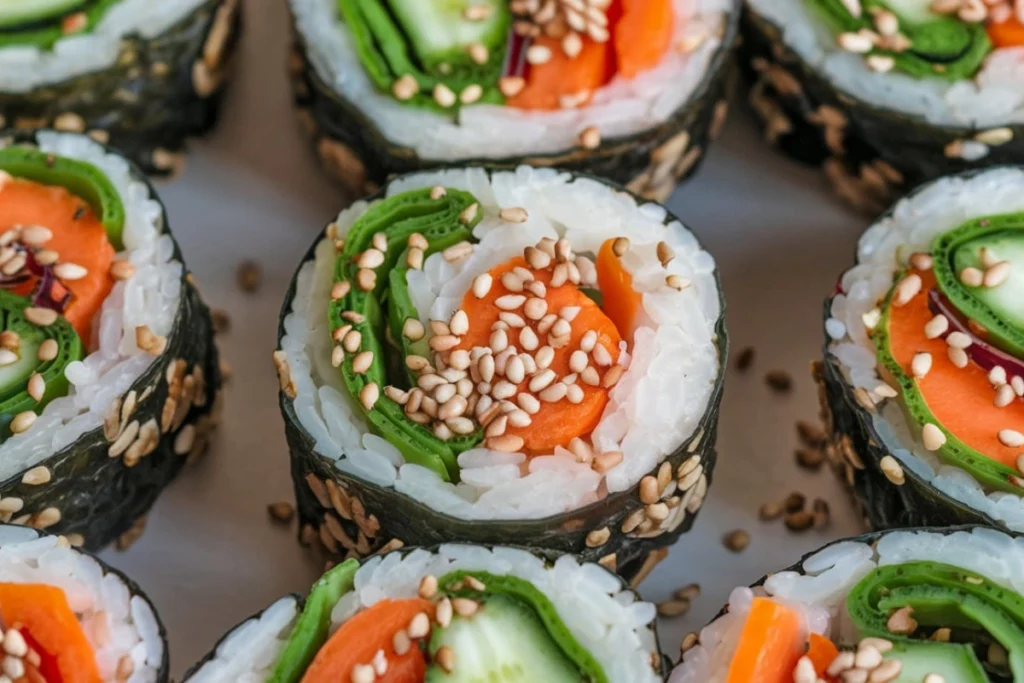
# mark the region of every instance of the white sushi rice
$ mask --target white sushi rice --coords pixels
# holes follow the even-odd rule
[[[784,42],[808,64],[831,81],[836,88],[855,98],[880,107],[920,117],[931,124],[964,127],[986,128],[1024,123],[1024,47],[996,49],[990,54],[982,70],[972,79],[951,83],[940,78],[918,79],[894,70],[886,73],[877,72],[867,66],[863,56],[839,48],[836,37],[812,8],[810,0],[747,0],[748,4],[757,14],[771,22],[782,31]]]
[[[630,365],[610,395],[610,400],[592,436],[596,451],[622,451],[625,459],[603,476],[562,448],[528,460],[522,453],[498,453],[477,447],[459,456],[461,484],[446,483],[432,470],[404,462],[397,448],[369,432],[361,414],[353,410],[339,372],[331,364],[332,343],[327,315],[335,256],[332,240],[322,240],[314,258],[300,269],[291,313],[285,319],[281,348],[286,352],[297,389],[294,407],[302,427],[314,438],[316,452],[334,460],[341,471],[396,490],[436,510],[465,519],[534,519],[581,507],[608,493],[627,490],[691,435],[705,411],[717,377],[718,359],[713,330],[721,312],[713,259],[679,221],[665,222],[667,211],[656,203],[638,206],[632,198],[591,179],[576,179],[552,169],[522,168],[489,176],[479,168],[416,174],[390,183],[388,197],[413,188],[440,185],[471,191],[480,202],[484,217],[473,232],[479,241],[472,256],[455,265],[436,254],[427,259],[423,271],[409,273],[410,294],[422,318],[449,319],[475,276],[518,254],[544,237],[567,237],[577,253],[596,252],[605,240],[626,235],[633,246],[623,262],[633,275],[634,288],[643,294],[643,315],[629,354],[623,353],[619,361]],[[360,201],[338,215],[338,232],[343,235],[369,206]],[[530,217],[524,224],[508,224],[496,217],[501,207],[525,207]],[[658,241],[666,241],[677,254],[665,269],[654,253]],[[679,292],[664,285],[669,273],[691,280],[691,286]]]
[[[650,129],[669,119],[699,87],[715,55],[725,47],[722,42],[730,13],[737,11],[733,0],[673,0],[676,22],[674,45],[688,42],[699,35],[708,37],[690,53],[671,48],[656,67],[630,80],[619,76],[595,92],[587,106],[556,111],[527,111],[495,105],[480,104],[461,108],[457,122],[443,115],[411,107],[376,89],[359,61],[352,40],[341,21],[336,0],[289,0],[297,30],[307,46],[309,58],[320,79],[360,109],[392,144],[413,148],[421,158],[437,160],[518,157],[525,155],[555,153],[577,146],[580,132],[595,125],[605,139],[623,137]]]
[[[71,444],[86,432],[102,427],[104,418],[115,400],[127,391],[157,358],[136,347],[135,328],[146,324],[157,335],[169,335],[178,308],[183,268],[181,263],[173,259],[174,244],[163,223],[161,205],[122,157],[105,152],[101,146],[86,137],[52,132],[39,132],[37,141],[42,151],[91,163],[103,172],[118,191],[125,213],[123,240],[125,249],[116,257],[129,260],[136,269],[131,279],[116,282],[93,322],[93,340],[82,340],[90,352],[83,360],[70,363],[64,371],[70,385],[69,394],[49,402],[29,430],[11,437],[0,446],[0,480],[4,480],[34,465]]]
[[[25,93],[39,87],[108,68],[114,65],[122,48],[122,39],[135,35],[148,39],[160,35],[207,0],[122,0],[105,14],[96,26],[88,32],[70,35],[60,39],[48,51],[29,45],[17,45],[0,48],[0,93]]]
[[[754,589],[743,587],[735,589],[729,598],[729,612],[700,631],[699,643],[685,653],[683,662],[672,672],[668,683],[721,683],[726,680],[729,666],[752,599],[755,595],[768,596],[803,610],[808,632],[824,634],[837,643],[854,644],[858,638],[845,610],[845,597],[859,581],[877,567],[917,561],[929,561],[949,564],[982,576],[1003,587],[1024,594],[1024,545],[1006,534],[992,529],[978,528],[949,534],[920,531],[896,531],[884,535],[873,549],[868,543],[845,541],[830,545],[803,561],[800,571],[784,571],[770,575],[762,587]]]
[[[140,596],[132,596],[127,585],[117,574],[108,572],[92,557],[69,547],[64,539],[23,527],[3,526],[0,530],[0,582],[50,585],[62,589],[95,653],[99,673],[103,681],[133,683],[156,683],[164,657],[164,644],[159,632],[159,625],[150,604]],[[118,678],[118,670],[125,672],[128,660],[132,663],[132,672],[127,679]]]
[[[616,683],[649,683],[660,680],[650,665],[652,652],[658,651],[653,629],[657,617],[655,605],[637,600],[633,592],[623,588],[617,577],[596,564],[581,564],[570,556],[560,557],[552,567],[524,550],[499,547],[492,549],[476,546],[452,544],[441,546],[436,554],[420,549],[405,554],[395,553],[369,559],[357,571],[353,590],[345,594],[332,609],[332,631],[362,610],[384,599],[409,599],[417,597],[420,580],[428,574],[439,578],[450,572],[461,570],[478,571],[517,577],[528,581],[552,602],[560,618],[575,638],[601,665],[609,681]],[[273,605],[280,614],[270,621],[266,613],[257,620],[251,620],[234,632],[219,647],[215,659],[201,668],[187,683],[260,683],[269,677],[272,664],[282,649],[281,630],[295,614],[294,602],[287,599]],[[258,653],[258,661],[253,661],[253,653]]]
[[[874,344],[869,338],[861,316],[875,308],[892,286],[894,275],[914,252],[928,252],[933,237],[957,227],[972,218],[1024,211],[1024,170],[1003,168],[985,172],[968,179],[948,178],[934,182],[898,204],[891,214],[868,229],[858,242],[858,264],[843,274],[841,282],[844,292],[833,299],[831,315],[833,329],[843,325],[845,335],[833,338],[828,350],[838,358],[850,384],[872,391],[881,383]],[[888,449],[905,466],[947,495],[1004,523],[1013,530],[1024,531],[1024,498],[1007,492],[987,491],[964,470],[940,462],[934,454],[926,450],[908,423],[896,401],[886,401],[873,419],[875,429],[883,438]]]

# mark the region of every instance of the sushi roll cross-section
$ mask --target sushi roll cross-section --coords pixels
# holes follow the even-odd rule
[[[648,552],[665,546],[690,524],[709,487],[726,341],[714,261],[665,209],[593,179],[521,166],[517,171],[454,170],[405,176],[392,182],[383,195],[345,210],[315,242],[285,302],[277,364],[305,541],[317,538],[329,551],[360,556],[385,544],[429,544],[446,541],[505,542],[578,553],[634,574]]]
[[[362,563],[351,559],[329,570],[313,587],[305,601],[287,596],[236,628],[184,678],[189,683],[222,683],[239,680],[249,683],[416,683],[486,681],[497,683],[652,683],[662,680],[662,657],[657,651],[654,605],[640,601],[616,576],[595,564],[582,564],[567,555],[551,561],[517,548],[446,545],[430,550],[396,551]]]
[[[842,277],[837,294],[830,301],[826,328],[829,338],[823,372],[828,420],[833,430],[833,452],[864,504],[866,514],[879,527],[913,524],[949,524],[972,519],[1019,529],[1024,525],[1024,348],[1024,171],[1010,167],[938,181],[905,200],[864,235],[858,251],[859,263]]]
[[[138,526],[159,492],[180,469],[186,459],[204,449],[220,377],[208,313],[185,273],[160,204],[133,166],[85,136],[42,131],[0,148],[0,520],[63,532],[76,545],[102,546]]]
[[[483,159],[492,164],[554,165],[609,177],[648,197],[663,201],[678,180],[692,173],[726,116],[726,87],[733,70],[729,60],[740,10],[733,0],[343,0],[290,0],[296,39],[292,69],[296,101],[326,167],[359,194],[371,193],[394,174]]]
[[[790,569],[770,575],[752,588],[735,588],[723,613],[700,632],[699,640],[684,651],[682,663],[670,674],[669,683],[980,683],[1019,680],[1024,676],[1024,585],[1017,567],[1023,558],[1018,537],[985,528],[895,531],[839,541],[809,556]]]
[[[840,195],[863,210],[876,213],[920,183],[965,170],[1024,161],[1024,7],[1016,0],[748,0],[743,61],[754,84],[750,101],[764,122],[766,138],[801,160],[821,165]]]
[[[4,0],[0,5],[0,126],[24,132],[44,128],[88,134],[98,141],[114,145],[148,173],[164,175],[180,169],[185,138],[205,132],[215,121],[219,98],[240,28],[239,0]]]

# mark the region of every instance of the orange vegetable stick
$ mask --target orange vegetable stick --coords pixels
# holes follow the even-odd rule
[[[527,453],[550,453],[557,444],[565,447],[575,437],[588,434],[597,426],[608,399],[608,390],[601,387],[593,387],[578,379],[577,384],[582,388],[584,397],[582,403],[574,404],[564,400],[554,403],[542,402],[540,411],[531,417],[531,424],[527,427],[506,429],[506,433],[523,437]],[[570,374],[569,363],[572,352],[579,349],[581,337],[592,329],[599,335],[597,343],[605,347],[614,359],[618,358],[621,338],[614,324],[591,299],[569,282],[559,287],[547,287],[546,299],[549,312],[557,314],[564,307],[577,305],[581,310],[572,322],[572,330],[569,343],[555,351],[554,359],[549,367],[560,377]],[[488,346],[492,324],[498,320],[501,312],[494,303],[497,297],[511,293],[500,284],[501,276],[517,266],[530,268],[522,257],[517,257],[490,270],[494,283],[485,298],[477,298],[470,290],[463,298],[462,307],[471,321],[469,333],[461,338],[459,348],[470,349],[474,346]],[[552,274],[550,270],[533,271],[536,279],[548,286]],[[520,391],[526,391],[530,377],[519,385]],[[598,368],[603,377],[605,368]]]
[[[398,600],[383,600],[357,614],[342,625],[321,648],[303,676],[302,683],[338,683],[351,681],[354,666],[370,664],[377,652],[383,650],[388,662],[387,672],[375,678],[376,683],[423,683],[427,666],[424,655],[416,642],[405,655],[399,655],[394,651],[393,640],[395,633],[408,627],[411,620],[418,614],[424,612],[432,619],[435,605],[428,600],[416,599]]]
[[[926,376],[917,380],[918,387],[928,406],[942,426],[971,448],[1010,467],[1016,467],[1016,458],[1020,450],[1007,447],[998,440],[998,432],[1007,426],[1024,424],[1024,402],[1018,400],[1003,408],[994,406],[992,386],[987,377],[987,372],[975,363],[970,363],[964,368],[957,368],[948,357],[947,344],[943,338],[926,339],[923,326],[934,316],[928,308],[926,293],[936,285],[933,273],[916,271],[923,281],[921,293],[904,306],[890,308],[888,327],[892,355],[908,375],[912,376],[911,363],[915,353],[926,352],[932,355],[932,367]]]
[[[595,265],[597,270],[599,287],[603,296],[602,310],[612,321],[622,337],[631,343],[635,324],[642,305],[642,296],[632,288],[632,275],[622,266],[619,257],[615,255],[613,248],[614,239],[610,239],[603,243],[598,253]]]
[[[622,16],[612,29],[618,70],[619,74],[627,78],[632,78],[643,72],[656,66],[671,46],[674,26],[673,0],[622,0]]]
[[[990,22],[987,27],[987,31],[994,45],[998,48],[1005,48],[1019,46],[1024,46],[1024,24],[1014,18],[1001,23]]]
[[[583,40],[583,47],[579,55],[572,59],[566,56],[559,41],[553,38],[542,36],[531,41],[533,46],[544,46],[550,49],[552,56],[545,64],[529,65],[525,86],[521,92],[506,100],[507,105],[521,109],[540,110],[557,110],[563,108],[562,97],[580,98],[578,105],[586,104],[592,92],[610,80],[609,59],[611,53],[609,43],[597,43],[588,38]]]
[[[0,188],[0,234],[16,226],[40,225],[52,230],[53,238],[42,247],[58,252],[61,262],[75,263],[87,269],[87,275],[81,279],[63,282],[74,296],[64,314],[88,348],[92,321],[112,287],[113,282],[108,273],[116,252],[107,237],[104,227],[88,203],[61,187],[49,186],[15,177]],[[34,279],[13,289],[16,294],[28,295],[37,283]]]
[[[827,678],[825,671],[833,661],[838,654],[839,650],[829,638],[812,632],[809,638],[809,643],[807,655],[814,665],[817,675],[822,678]]]
[[[791,609],[768,598],[755,597],[745,623],[737,649],[733,656],[728,673],[727,683],[792,683],[795,665],[802,655],[806,643],[801,615]]]
[[[50,585],[0,583],[0,613],[6,626],[22,628],[45,650],[47,655],[56,659],[62,683],[100,683],[101,679],[96,665],[95,654],[76,616],[72,611],[63,590]]]

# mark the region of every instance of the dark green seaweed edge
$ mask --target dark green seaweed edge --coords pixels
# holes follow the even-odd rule
[[[685,102],[663,124],[634,135],[603,140],[597,149],[572,148],[545,154],[532,154],[519,157],[463,159],[452,161],[421,159],[413,149],[392,144],[359,109],[357,105],[338,94],[319,77],[307,56],[307,47],[292,18],[293,49],[290,70],[294,103],[326,170],[357,195],[372,194],[392,176],[429,168],[452,168],[470,166],[511,168],[522,163],[538,166],[554,166],[567,170],[594,174],[624,185],[648,199],[665,200],[673,188],[697,170],[709,145],[717,136],[726,115],[727,102],[736,73],[733,53],[739,42],[741,0],[733,0],[721,42],[700,82]],[[661,150],[683,133],[689,133],[688,144],[678,152],[678,158],[666,161]],[[682,153],[697,149],[697,158],[687,159]]]
[[[921,117],[868,103],[838,89],[825,77],[806,62],[784,42],[782,29],[759,15],[747,4],[741,23],[742,40],[739,56],[745,79],[754,85],[751,94],[753,108],[766,128],[766,136],[791,158],[815,166],[833,164],[826,171],[841,197],[872,215],[881,212],[891,201],[924,182],[969,170],[1024,161],[1024,124],[1008,125],[1014,138],[1006,144],[990,147],[989,156],[974,162],[946,156],[945,149],[951,142],[971,140],[979,132],[1003,126],[996,125],[980,128],[931,124]],[[823,107],[830,107],[845,116],[846,124],[840,127],[825,125],[815,114]],[[879,163],[885,163],[897,172],[892,174],[878,172]],[[760,108],[754,99],[764,100]],[[842,142],[837,150],[836,139]],[[763,109],[770,106],[771,114]]]
[[[141,598],[150,608],[158,626],[158,634],[163,644],[163,655],[157,673],[157,683],[166,683],[170,680],[169,671],[169,646],[166,628],[160,617],[158,610],[142,588],[132,579],[119,569],[113,567],[100,558],[91,553],[74,547],[75,552],[89,557],[97,563],[103,571],[104,576],[111,574],[117,577],[127,588],[131,596]],[[39,536],[50,535],[46,532],[33,530]],[[13,525],[0,523],[0,526],[15,526]]]
[[[961,532],[971,532],[987,525],[981,524],[966,523],[947,526],[930,525],[920,525],[911,527],[872,531],[855,536],[840,538],[832,541],[816,549],[806,553],[796,562],[788,567],[762,576],[758,581],[748,586],[753,589],[763,586],[770,576],[785,571],[795,572],[801,575],[806,575],[803,569],[803,564],[812,557],[832,547],[843,543],[852,542],[864,543],[873,546],[887,534],[896,531],[903,531],[949,535]],[[728,613],[728,602],[723,607],[708,623],[712,623]],[[1004,529],[999,529],[1013,539],[1018,539],[1024,537],[1018,533]],[[673,666],[673,669],[685,660],[685,652]]]
[[[182,683],[186,683],[207,663],[215,658],[218,648],[226,640],[240,627],[249,620],[260,617],[272,604],[265,607],[238,622],[222,635],[208,652],[203,657],[188,668],[182,678]],[[563,554],[549,550],[518,546],[500,545],[503,547],[525,551],[545,561],[549,567]],[[411,547],[393,550],[380,554],[381,558],[396,553],[403,556],[415,550],[420,549],[435,554],[439,551],[440,543],[425,547]],[[278,597],[274,602],[289,596],[296,597],[298,613],[302,612],[308,594],[293,592]],[[642,598],[624,579],[613,572],[608,572],[619,580],[621,588],[632,593],[638,598]],[[660,677],[665,677],[670,662],[663,656],[661,660],[661,671],[657,672]],[[655,638],[655,643],[658,644],[657,621],[655,619],[650,628]],[[475,544],[453,541],[452,545],[473,545]],[[498,545],[477,544],[492,549]],[[367,558],[360,560],[360,566],[364,562]]]
[[[167,370],[172,361],[185,359],[187,373],[201,366],[205,380],[204,404],[190,406],[181,425],[172,433],[161,433],[157,448],[131,467],[125,466],[123,457],[110,458],[107,451],[110,445],[102,427],[87,432],[70,445],[28,468],[44,466],[51,471],[51,480],[42,486],[22,483],[22,472],[0,482],[0,498],[18,497],[24,501],[24,507],[14,518],[32,515],[26,522],[30,526],[36,523],[34,516],[46,508],[55,507],[61,512],[61,521],[45,529],[51,533],[83,535],[87,549],[97,550],[137,527],[154,503],[158,495],[175,477],[188,460],[198,456],[216,420],[217,401],[221,380],[218,352],[214,340],[210,313],[192,282],[178,244],[170,235],[175,247],[172,258],[183,264],[181,299],[165,351],[133,384],[126,394],[134,390],[140,397],[147,388],[152,392],[138,406],[129,419],[143,424],[154,418],[159,426],[168,396]],[[187,425],[193,425],[196,433],[192,453],[174,454],[173,443],[176,435]],[[138,167],[131,165],[132,178],[146,185],[149,197],[159,202],[157,193]],[[33,133],[17,135],[18,144],[35,144]],[[170,236],[166,212],[161,202],[161,224],[164,232]],[[117,152],[106,147],[107,154]]]
[[[984,525],[1013,533],[1005,524],[943,493],[916,474],[908,466],[903,466],[905,481],[903,485],[892,484],[881,469],[880,460],[891,453],[873,426],[875,411],[870,411],[857,400],[852,386],[845,381],[840,360],[829,350],[832,342],[826,331],[823,350],[824,362],[815,370],[825,427],[829,437],[829,460],[834,470],[850,491],[869,525],[875,529],[890,529],[921,526],[951,526],[967,524]],[[1004,165],[999,167],[972,170],[953,176],[965,180],[981,174],[1004,169],[1024,170],[1024,166]],[[832,295],[824,303],[824,321],[831,317]],[[928,188],[926,184],[909,193],[904,200],[910,200]],[[892,216],[899,205],[895,205],[874,222],[881,222]]]
[[[300,425],[291,399],[283,392],[278,393],[291,459],[291,469],[296,495],[301,542],[303,528],[308,525],[318,528],[328,514],[345,528],[353,538],[362,533],[366,524],[355,525],[347,519],[339,520],[328,506],[322,505],[306,481],[307,476],[333,481],[361,501],[367,514],[377,517],[380,528],[379,541],[396,539],[407,545],[430,545],[446,542],[460,542],[484,545],[513,545],[571,553],[588,562],[596,562],[611,553],[615,554],[617,571],[627,577],[639,574],[648,553],[671,545],[692,526],[696,513],[687,513],[679,527],[653,537],[638,538],[622,531],[621,527],[627,516],[644,507],[639,498],[639,485],[577,510],[540,519],[522,520],[462,520],[437,511],[394,490],[362,480],[337,470],[333,460],[315,453],[313,439]],[[661,462],[670,462],[674,472],[685,459],[698,454],[709,488],[717,456],[715,445],[729,345],[725,321],[726,305],[717,269],[715,277],[721,311],[715,327],[719,372],[705,412],[693,433],[672,453]],[[277,347],[285,334],[284,321],[290,312],[295,295],[298,269],[311,258],[324,235],[319,233],[300,263],[286,293],[279,319]],[[587,533],[607,527],[611,534],[609,541],[596,548],[587,547]],[[572,177],[591,179],[631,196],[639,206],[650,202],[604,179],[573,172]],[[680,219],[668,211],[664,223]],[[369,201],[383,197],[384,189]]]
[[[114,146],[150,175],[165,175],[175,172],[180,163],[177,154],[184,150],[186,137],[203,134],[212,128],[217,118],[227,70],[241,30],[240,0],[208,0],[159,36],[147,39],[135,34],[122,38],[118,59],[113,66],[54,83],[42,85],[26,93],[0,92],[0,126],[22,131],[63,126],[61,115],[76,114],[84,129],[66,129],[72,132],[106,133],[100,139]],[[211,92],[197,93],[193,65],[202,62],[207,39],[217,27],[221,7],[230,8],[220,60],[207,74],[215,86]]]

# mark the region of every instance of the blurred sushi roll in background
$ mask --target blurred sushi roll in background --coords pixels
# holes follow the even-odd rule
[[[71,544],[97,548],[118,539],[122,545],[137,537],[151,504],[189,458],[202,454],[215,421],[220,375],[209,313],[199,297],[168,228],[162,204],[137,168],[84,135],[39,131],[0,147],[0,520],[65,534]]]
[[[296,104],[325,167],[358,195],[374,193],[393,174],[475,161],[508,166],[524,163],[593,173],[620,182],[644,197],[664,201],[677,182],[692,173],[724,122],[740,8],[737,0],[512,0],[289,0],[295,37],[291,69]]]
[[[863,513],[874,527],[982,523],[1024,531],[1024,291],[1024,168],[1005,167],[941,179],[908,196],[870,228],[859,241],[856,264],[841,277],[836,294],[827,302],[825,360],[816,367],[831,460],[860,502]]]
[[[349,560],[325,573],[305,599],[288,595],[232,630],[184,679],[186,683],[295,683],[399,681],[410,683],[471,681],[577,683],[655,683],[663,680],[662,658],[657,649],[655,605],[643,602],[614,575],[596,564],[582,564],[571,556],[547,557],[520,549],[451,544],[432,549],[398,550],[363,562]]]
[[[962,527],[944,530],[930,529],[878,533],[836,542],[808,556],[789,569],[769,575],[754,586],[734,589],[724,610],[712,623],[683,641],[683,659],[668,678],[669,683],[819,683],[823,681],[887,683],[987,683],[1024,678],[1024,616],[1024,586],[1019,569],[1024,557],[1018,536],[979,527]]]
[[[2,672],[10,680],[43,682],[66,681],[86,681],[110,683],[167,683],[169,676],[166,634],[154,608],[140,588],[127,577],[86,553],[72,548],[64,536],[44,535],[30,528],[0,524],[0,634],[2,638]]]
[[[460,169],[414,174],[393,180],[380,195],[347,208],[315,239],[284,300],[276,361],[303,539],[341,556],[360,557],[386,547],[456,541],[516,545],[574,553],[639,581],[693,522],[710,485],[727,347],[723,302],[714,261],[687,229],[663,208],[593,178],[523,166],[514,171]]]
[[[214,125],[218,104],[240,28],[239,0],[9,0],[0,5],[0,126],[20,131],[47,128],[87,134],[98,141],[113,145],[148,173],[163,175],[179,170],[186,137],[201,134]]]
[[[748,0],[741,33],[744,37],[741,59],[753,86],[749,100],[764,124],[764,137],[798,159],[820,166],[841,197],[862,210],[875,215],[915,186],[945,175],[1001,164],[1024,162],[1024,5],[1018,0]]]

